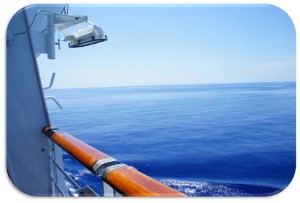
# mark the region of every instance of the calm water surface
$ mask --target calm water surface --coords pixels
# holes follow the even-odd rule
[[[283,83],[216,84],[212,85],[185,85],[130,87],[46,90],[44,95],[55,96],[63,106],[64,110],[59,110],[51,101],[47,102],[52,124],[108,154],[124,163],[133,166],[139,170],[160,181],[191,196],[262,196],[274,194],[285,188],[292,179],[295,167],[296,109],[296,85],[293,81]],[[69,155],[64,154],[64,163],[66,169],[80,185],[90,184],[95,191],[100,192],[101,184],[98,178],[82,167]]]

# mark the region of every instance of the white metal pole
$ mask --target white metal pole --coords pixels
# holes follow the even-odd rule
[[[54,28],[55,15],[51,14],[48,14],[47,17],[48,21],[47,28],[47,41],[46,46],[47,44],[47,50],[48,58],[51,59],[55,59],[55,26]]]

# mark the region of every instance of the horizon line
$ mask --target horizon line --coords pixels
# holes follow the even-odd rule
[[[219,82],[205,83],[191,83],[173,84],[162,84],[136,85],[126,85],[120,86],[122,85],[110,86],[100,86],[82,87],[68,87],[56,88],[52,88],[49,90],[54,90],[73,89],[83,89],[102,88],[123,88],[144,87],[163,86],[179,86],[198,85],[222,85],[239,84],[243,84],[262,83],[295,83],[298,81],[294,80],[292,81],[270,81],[252,82],[223,82],[217,83]]]

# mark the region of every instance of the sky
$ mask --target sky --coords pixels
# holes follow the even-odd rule
[[[110,5],[103,6],[69,5],[69,15],[87,15],[90,21],[100,26],[108,37],[108,41],[87,47],[70,49],[66,42],[61,42],[61,49],[56,51],[56,60],[49,60],[44,53],[37,58],[42,81],[45,87],[50,80],[52,72],[56,72],[56,78],[53,88],[75,88],[129,86],[158,85],[187,84],[264,82],[287,81],[296,81],[296,54],[295,29],[292,21],[286,13],[278,7],[267,5],[181,5],[174,6],[160,5],[126,5],[120,6]],[[60,32],[61,39],[65,36]],[[69,34],[74,31],[70,29]],[[83,27],[88,25],[83,23]]]

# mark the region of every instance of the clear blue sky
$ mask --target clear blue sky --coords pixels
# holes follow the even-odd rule
[[[46,55],[41,55],[38,59],[42,80],[45,85],[50,78],[52,72],[56,72],[57,76],[54,88],[102,87],[113,86],[129,86],[179,84],[227,83],[248,82],[291,81],[296,81],[295,31],[293,23],[287,14],[279,8],[268,5],[240,5],[182,6],[132,6],[128,5],[120,6],[87,6],[69,5],[69,15],[87,15],[90,21],[101,26],[108,37],[108,41],[92,46],[75,49],[69,49],[66,43],[62,42],[62,49],[56,51],[57,58],[53,60],[47,59]]]

